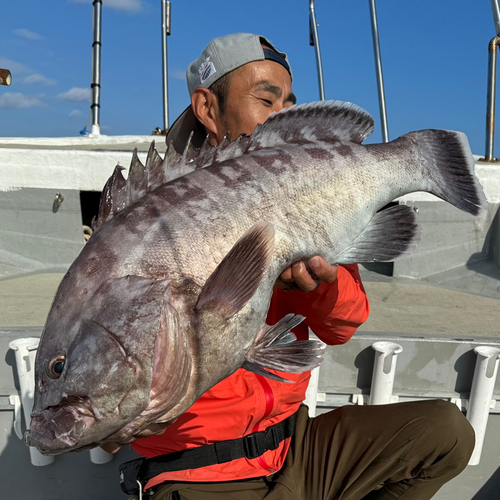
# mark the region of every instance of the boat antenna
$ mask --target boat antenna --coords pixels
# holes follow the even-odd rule
[[[93,15],[93,35],[92,70],[92,81],[91,85],[92,97],[91,111],[93,116],[92,121],[92,127],[91,134],[95,136],[100,136],[100,96],[101,58],[101,49],[102,45],[101,40],[102,14],[102,0],[94,0],[93,3],[94,8]]]
[[[325,100],[325,95],[323,74],[321,56],[319,41],[318,28],[318,24],[316,20],[315,9],[315,0],[309,0],[309,17],[310,39],[310,45],[315,47],[319,89],[319,94],[320,100]]]
[[[168,112],[169,108],[168,95],[168,62],[167,39],[171,32],[171,2],[166,0],[162,0],[161,6],[162,32],[162,67],[163,89],[163,132],[165,135],[169,127],[169,119]]]
[[[484,161],[489,162],[495,161],[494,154],[494,141],[495,119],[496,90],[497,54],[497,50],[500,44],[500,9],[498,0],[491,0],[491,5],[496,31],[496,36],[491,39],[488,46],[489,57],[488,60],[488,76],[487,99],[486,122],[486,141]]]
[[[375,62],[378,93],[381,124],[382,138],[384,143],[389,142],[389,137],[387,115],[382,65],[377,16],[375,0],[369,0],[373,42]]]

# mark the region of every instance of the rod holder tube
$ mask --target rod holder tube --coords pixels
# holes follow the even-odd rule
[[[375,0],[369,0],[372,32],[375,62],[377,84],[382,136],[384,144],[385,143],[389,142],[389,138],[387,114],[385,96],[385,92],[383,76],[381,55],[378,25]]]
[[[318,24],[316,19],[315,8],[315,0],[309,0],[309,8],[310,34],[311,44],[315,46],[315,51],[317,67],[320,100],[325,100],[325,95],[323,74],[320,48],[318,30]]]
[[[100,112],[101,68],[101,52],[102,44],[101,40],[102,28],[102,0],[94,0],[93,3],[94,8],[93,27],[93,49],[92,82],[91,86],[92,94],[92,102],[91,106],[92,112],[92,135],[100,135]]]
[[[12,82],[12,76],[10,71],[6,69],[1,69],[0,67],[0,85],[10,86]]]
[[[167,39],[170,34],[171,26],[171,2],[166,0],[162,0],[161,5],[162,33],[162,70],[163,92],[163,130],[166,132],[169,126],[169,117],[168,80],[168,54]]]
[[[467,414],[467,418],[474,429],[475,433],[475,447],[468,465],[478,465],[480,460],[493,394],[498,371],[500,356],[500,349],[489,346],[478,346],[474,350],[477,356],[471,389]]]
[[[487,99],[486,122],[486,142],[485,161],[490,162],[494,160],[494,140],[495,118],[496,92],[496,80],[497,52],[500,41],[500,36],[495,36],[489,43],[488,50],[489,54],[488,61],[488,80]]]
[[[316,367],[311,371],[311,375],[308,386],[306,392],[304,403],[308,408],[308,414],[310,418],[316,417],[317,398],[319,379],[319,373],[320,367]]]
[[[97,447],[90,450],[90,458],[92,463],[97,464],[104,464],[109,462],[113,459],[114,455],[105,451],[101,448]]]
[[[397,355],[402,352],[403,348],[398,344],[391,342],[383,341],[379,341],[372,344],[375,354],[370,393],[370,404],[375,405],[388,404],[392,402],[392,395],[395,376],[395,372],[397,360]]]
[[[319,381],[319,377],[320,367],[318,366],[311,371],[311,375],[308,386],[306,392],[304,403],[308,408],[308,414],[311,418],[316,416],[317,398]],[[315,334],[309,329],[309,340],[315,340],[321,342]],[[326,346],[323,342],[321,343]]]
[[[31,415],[33,407],[35,380],[34,376],[36,351],[39,343],[39,338],[21,338],[13,340],[9,343],[9,348],[15,352],[17,373],[18,373],[21,395],[21,402],[24,409],[24,413],[26,428],[30,427]],[[54,460],[54,456],[47,456],[43,455],[34,447],[29,446],[29,450],[32,464],[36,466],[43,466],[51,464]],[[14,423],[14,427],[18,433],[21,425],[18,419],[20,416],[20,408],[18,408],[19,412]]]

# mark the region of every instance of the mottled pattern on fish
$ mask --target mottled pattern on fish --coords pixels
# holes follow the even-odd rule
[[[305,349],[311,362],[285,355],[289,332],[298,319],[287,318],[274,331],[263,325],[274,284],[281,271],[296,260],[320,255],[330,264],[393,259],[409,251],[419,239],[413,210],[403,206],[377,212],[396,197],[414,191],[428,191],[473,214],[478,214],[482,193],[473,175],[474,162],[464,134],[444,131],[416,131],[387,144],[361,145],[374,126],[372,117],[351,103],[327,102],[290,108],[272,116],[252,134],[213,148],[206,143],[198,153],[189,144],[181,158],[169,147],[164,162],[152,147],[144,167],[135,153],[127,182],[117,167],[104,190],[95,232],[63,280],[48,319],[37,357],[37,391],[33,418],[36,425],[29,439],[44,452],[57,453],[109,440],[124,443],[134,440],[151,423],[170,421],[187,409],[202,393],[242,366],[267,375],[265,365],[283,371],[300,371],[313,366],[318,353],[308,344],[295,343],[294,352]],[[46,376],[47,364],[57,353],[69,353],[89,324],[93,333],[97,321],[110,346],[118,343],[127,354],[117,366],[132,380],[122,387],[115,382],[108,383],[109,398],[97,389],[110,378],[107,357],[95,355],[92,377],[78,387],[71,385],[72,364],[81,362],[70,358],[61,379],[49,381]],[[57,429],[50,406],[63,413],[83,403],[98,416],[92,425],[87,420],[76,429]],[[266,348],[277,343],[272,356],[266,356]],[[116,400],[128,402],[124,412]],[[164,361],[167,350],[172,361]]]

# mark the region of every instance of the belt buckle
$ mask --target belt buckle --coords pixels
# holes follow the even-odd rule
[[[262,455],[265,450],[262,450],[262,433],[253,433],[243,438],[243,445],[247,458],[252,459],[256,458]]]

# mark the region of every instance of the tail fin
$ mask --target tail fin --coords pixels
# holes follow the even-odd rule
[[[428,191],[464,211],[473,215],[479,215],[482,207],[486,200],[483,190],[474,173],[475,164],[466,135],[460,132],[441,130],[425,130],[408,133],[405,137],[418,144],[428,182]]]

